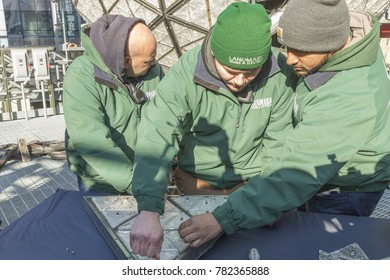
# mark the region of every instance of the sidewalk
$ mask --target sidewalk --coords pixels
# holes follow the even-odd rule
[[[34,157],[30,162],[24,162],[17,160],[11,160],[6,163],[0,171],[0,219],[2,222],[0,226],[0,230],[4,228],[30,210],[51,195],[58,189],[77,190],[77,181],[75,176],[68,168],[65,160],[52,160],[49,156]],[[27,143],[35,140],[46,141],[64,140],[65,125],[63,115],[56,115],[56,116],[33,118],[29,120],[19,120],[0,122],[0,145],[11,144],[16,144],[19,139],[23,138]]]
[[[20,120],[16,120],[6,121],[0,122],[0,145],[8,144],[13,143],[17,143],[18,138],[24,138],[28,142],[35,140],[47,141],[56,140],[64,140],[65,123],[63,115],[53,115],[55,116],[30,118],[27,122],[25,119]]]

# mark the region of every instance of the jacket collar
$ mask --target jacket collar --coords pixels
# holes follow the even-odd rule
[[[116,80],[113,77],[102,70],[95,65],[94,66],[94,71],[95,81],[99,83],[107,86],[114,90],[117,90],[118,88],[118,84]]]
[[[338,73],[336,72],[316,72],[304,78],[304,80],[307,85],[310,89],[310,90],[314,90],[318,88],[323,85],[331,79]]]

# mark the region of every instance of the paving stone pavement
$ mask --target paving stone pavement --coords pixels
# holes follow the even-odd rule
[[[54,160],[46,155],[34,158],[29,162],[23,162],[19,160],[12,160],[7,162],[0,171],[0,219],[2,222],[0,226],[0,231],[44,200],[58,189],[74,190],[78,190],[76,177],[68,168],[65,160]],[[47,118],[43,117],[32,118],[28,120],[17,120],[0,122],[0,145],[11,144],[16,144],[19,138],[23,138],[28,142],[36,140],[43,141],[57,141],[64,140],[65,125],[63,115],[55,115]],[[378,218],[390,218],[390,189],[388,189],[375,210],[372,216]]]
[[[51,195],[58,189],[77,190],[77,180],[75,175],[68,169],[66,160],[53,160],[48,155],[37,157],[32,157],[32,160],[28,162],[23,162],[19,160],[11,160],[6,163],[0,171],[0,219],[2,222],[0,226],[0,230],[4,228],[30,210]],[[65,125],[63,115],[57,115],[46,118],[42,117],[32,118],[28,120],[17,120],[0,122],[0,145],[11,144],[16,144],[19,139],[25,139],[27,143],[35,140],[42,141],[63,141],[64,137]]]
[[[55,115],[55,116],[31,118],[27,121],[26,120],[22,120],[0,121],[0,145],[6,144],[17,143],[18,138],[24,138],[28,142],[36,140],[46,141],[57,140],[64,140],[65,123],[63,115]]]

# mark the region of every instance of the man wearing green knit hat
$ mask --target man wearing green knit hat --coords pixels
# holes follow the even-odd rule
[[[266,12],[261,5],[254,5],[253,7],[244,3],[234,3],[227,9],[220,14],[211,34],[211,49],[215,57],[221,64],[234,69],[241,69],[246,70],[260,68],[268,58],[271,47],[271,41],[270,30],[271,22]]]
[[[295,74],[284,62],[285,57],[271,48],[270,19],[262,5],[243,2],[235,2],[227,7],[218,17],[216,23],[204,40],[203,44],[183,54],[158,86],[156,95],[147,105],[142,113],[135,156],[135,166],[133,180],[133,194],[138,203],[139,215],[131,230],[130,243],[133,253],[158,259],[163,241],[163,231],[159,218],[164,212],[164,199],[173,158],[177,156],[177,166],[174,171],[174,182],[182,194],[189,195],[197,194],[204,195],[237,193],[244,189],[246,181],[260,173],[274,155],[279,153],[279,148],[286,134],[291,128],[292,102],[293,98],[292,89],[295,83]],[[219,223],[223,217],[210,213],[194,216],[181,224],[178,230],[184,241],[193,247],[197,247],[216,237],[225,230]],[[242,216],[243,220],[252,215],[245,205],[237,205],[246,213]],[[237,204],[229,197],[225,204]]]

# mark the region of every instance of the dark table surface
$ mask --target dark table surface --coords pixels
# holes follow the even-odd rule
[[[261,260],[302,260],[319,259],[319,250],[331,252],[356,242],[370,259],[382,259],[390,256],[390,219],[385,219],[309,213],[304,213],[293,211],[284,215],[284,217],[273,226],[240,231],[230,236],[223,235],[208,252],[203,255],[200,259],[239,259],[246,260],[250,249],[255,248],[259,251]],[[83,201],[83,194],[76,191],[57,190],[57,192],[0,232],[0,259],[17,260],[45,259],[64,260],[76,259],[81,260],[109,260],[117,258],[87,213]]]

